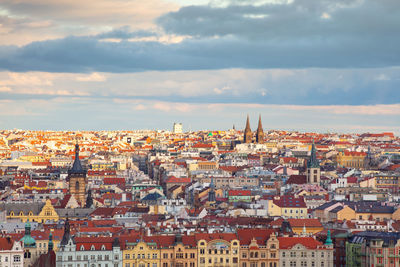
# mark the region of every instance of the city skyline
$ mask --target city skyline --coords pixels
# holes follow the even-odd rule
[[[177,1],[112,1],[108,0],[79,2],[38,0],[32,1],[0,1],[0,129],[86,130],[171,129],[173,122],[182,122],[185,130],[215,129],[230,129],[234,123],[238,129],[244,129],[245,114],[250,114],[251,124],[255,125],[259,113],[263,118],[264,129],[334,132],[393,132],[400,135],[400,57],[400,39],[398,33],[400,18],[398,1],[294,1],[261,0],[255,1]]]

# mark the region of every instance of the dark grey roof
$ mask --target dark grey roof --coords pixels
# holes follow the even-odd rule
[[[1,203],[0,206],[0,210],[2,211],[6,210],[7,212],[7,216],[9,215],[12,210],[16,216],[17,215],[22,211],[25,215],[29,214],[30,210],[33,214],[34,215],[38,215],[42,209],[45,204],[46,203],[40,202],[35,202],[31,203]]]
[[[70,174],[86,174],[86,172],[82,167],[79,157],[79,146],[77,143],[75,146],[75,159],[72,168],[67,172]]]
[[[60,217],[65,217],[69,216],[71,218],[86,218],[96,209],[94,208],[77,208],[73,209],[55,209],[57,213]]]
[[[399,238],[400,240],[400,233],[394,232],[384,232],[368,231],[364,231],[366,232],[361,232],[355,234],[349,238],[349,242],[355,244],[361,244],[365,242],[368,244],[371,240],[381,240],[385,243],[383,243],[383,247],[387,247],[389,246],[394,247],[394,246]]]

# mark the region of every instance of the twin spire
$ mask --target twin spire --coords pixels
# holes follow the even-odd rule
[[[250,127],[249,116],[250,115],[247,115],[246,128],[245,126],[244,135],[244,143],[252,143],[253,141],[253,135]],[[256,143],[263,144],[264,142],[264,135],[261,118],[261,115],[259,115],[259,118],[258,127],[256,131]]]

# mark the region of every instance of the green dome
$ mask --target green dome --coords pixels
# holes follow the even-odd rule
[[[31,233],[31,226],[28,220],[25,225],[25,233],[24,237],[22,237],[20,241],[23,242],[25,248],[29,248],[36,247],[36,242],[34,238],[32,238]]]

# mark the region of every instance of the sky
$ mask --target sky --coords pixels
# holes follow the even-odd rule
[[[260,114],[265,129],[329,132],[393,132],[400,136],[400,1],[396,0],[141,0],[91,0],[81,1],[59,0],[0,0],[0,129],[81,130],[101,130],[172,129],[173,122],[182,122],[184,130],[214,130],[244,127],[247,113],[254,130]]]

